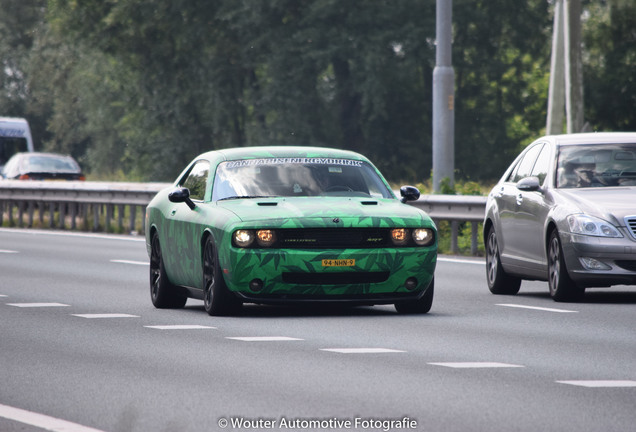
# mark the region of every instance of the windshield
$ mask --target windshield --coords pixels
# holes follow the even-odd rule
[[[636,143],[622,144],[585,145],[577,146],[562,146],[559,152],[557,168],[557,188],[566,188],[625,186],[636,186]]]
[[[73,159],[64,156],[46,155],[29,155],[24,161],[22,165],[23,171],[28,172],[78,172],[79,168]]]
[[[213,188],[213,201],[227,199],[262,197],[298,197],[321,196],[353,196],[383,198],[392,198],[391,193],[373,167],[361,161],[342,159],[320,158],[269,158],[222,162],[217,168]]]

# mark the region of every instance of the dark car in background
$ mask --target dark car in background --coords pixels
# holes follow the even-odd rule
[[[531,143],[514,161],[488,196],[483,232],[486,249],[487,280],[490,291],[495,294],[517,294],[522,280],[547,280],[551,296],[556,301],[578,301],[582,299],[586,288],[636,284],[636,133],[616,133],[591,133],[545,136]]]
[[[68,155],[49,153],[30,152],[28,153],[19,153],[12,156],[3,168],[2,173],[2,177],[6,179],[21,180],[86,180],[79,165],[74,158]]]

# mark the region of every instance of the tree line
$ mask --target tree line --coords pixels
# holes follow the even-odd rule
[[[432,74],[435,63],[435,0],[157,0],[142,2],[131,0],[0,0],[0,115],[25,117],[30,121],[38,149],[73,154],[93,178],[170,182],[195,155],[204,151],[237,146],[268,145],[315,145],[350,149],[364,153],[393,181],[423,182],[430,178],[432,166]],[[545,131],[552,31],[553,6],[549,0],[453,0],[453,64],[455,71],[455,163],[457,180],[490,181],[498,177],[519,150]],[[628,0],[583,0],[585,118],[593,130],[636,130],[636,4]]]

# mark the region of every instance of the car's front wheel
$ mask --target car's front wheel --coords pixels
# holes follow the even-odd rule
[[[517,294],[520,288],[521,279],[516,277],[511,276],[505,272],[501,264],[498,242],[494,227],[490,227],[487,237],[486,244],[486,261],[487,283],[492,294],[511,295]]]
[[[434,295],[434,279],[432,279],[424,295],[420,298],[418,300],[406,302],[399,302],[394,305],[397,312],[401,314],[425,314],[429,312],[432,306]]]
[[[584,297],[585,289],[578,286],[570,277],[567,270],[560,239],[556,229],[551,232],[550,236],[548,252],[548,280],[551,297],[558,302],[575,302],[580,301]]]
[[[151,301],[156,308],[180,308],[184,307],[187,301],[187,297],[174,286],[169,280],[165,270],[161,247],[158,234],[154,232],[151,239],[150,274],[150,289]]]
[[[241,310],[242,303],[231,294],[227,288],[224,280],[222,276],[217,253],[212,237],[208,237],[205,242],[203,254],[203,281],[204,285],[203,292],[204,308],[209,315],[218,316],[224,316],[236,314]]]

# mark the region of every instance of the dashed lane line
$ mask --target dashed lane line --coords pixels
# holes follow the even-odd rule
[[[181,330],[202,329],[217,329],[217,327],[198,325],[146,325],[145,328],[148,328],[162,330]]]
[[[28,425],[55,432],[104,432],[100,430],[41,414],[13,407],[0,404],[0,417]]]
[[[337,353],[348,354],[365,354],[388,353],[403,353],[408,351],[384,348],[325,348],[320,350],[322,351],[333,352]]]
[[[117,313],[103,313],[99,314],[70,314],[73,316],[90,319],[99,319],[120,318],[140,318],[140,316],[136,315]]]
[[[148,266],[149,264],[149,262],[141,261],[125,260],[113,259],[109,262],[116,263],[126,264],[135,265]]]
[[[263,342],[284,341],[300,341],[305,339],[281,336],[260,336],[258,337],[225,337],[228,339],[249,342]]]
[[[71,305],[59,303],[7,303],[8,306],[12,306],[22,308],[35,308],[56,307],[68,307]]]
[[[556,381],[557,383],[591,388],[627,388],[636,387],[636,381],[628,380],[572,380],[568,381]]]
[[[431,365],[440,366],[452,368],[521,368],[526,366],[520,365],[503,363],[495,362],[435,362],[427,364]]]
[[[4,250],[0,249],[0,253],[11,254],[15,254],[19,253],[18,251],[10,250]]]
[[[531,306],[516,304],[497,304],[497,306],[509,307],[514,308],[518,308],[544,311],[558,313],[578,313],[578,311],[552,308],[539,307]]]

